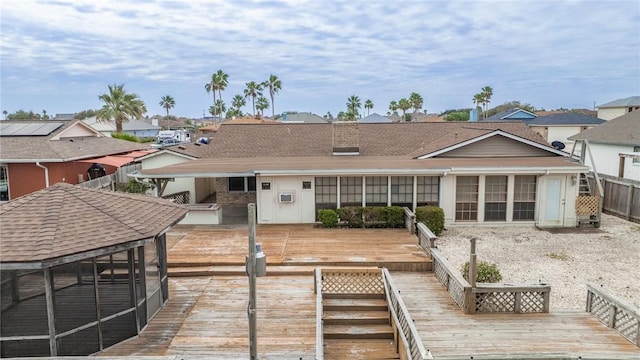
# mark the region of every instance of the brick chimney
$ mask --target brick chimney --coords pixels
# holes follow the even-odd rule
[[[359,155],[359,137],[358,122],[354,121],[336,121],[332,123],[332,139],[333,155]]]

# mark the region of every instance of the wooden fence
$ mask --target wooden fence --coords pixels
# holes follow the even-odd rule
[[[108,188],[111,190],[115,190],[115,184],[120,184],[129,182],[129,178],[127,175],[137,170],[141,169],[141,164],[132,164],[130,165],[126,165],[119,168],[112,174],[97,178],[86,181],[78,184],[80,186],[88,188],[99,189],[103,189]]]
[[[544,284],[525,284],[521,285],[501,284],[479,284],[473,288],[463,277],[438,250],[435,245],[436,236],[422,223],[416,225],[419,245],[431,256],[433,264],[433,270],[437,279],[442,284],[459,307],[466,313],[548,313],[550,305],[550,296],[551,286]]]
[[[613,329],[640,348],[640,311],[633,308],[595,285],[587,284],[587,298],[586,311],[590,313],[604,324]]]
[[[630,221],[640,222],[640,182],[628,179],[621,178],[598,174],[604,187],[603,206],[603,211],[610,214],[623,218]],[[591,173],[587,176],[592,185],[595,181],[594,175]]]

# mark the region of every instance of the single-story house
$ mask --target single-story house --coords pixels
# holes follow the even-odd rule
[[[588,129],[570,137],[573,140],[584,145],[589,151],[583,152],[585,165],[595,165],[593,171],[610,176],[619,177],[640,181],[640,111],[632,111],[624,115],[608,121],[594,128]]]
[[[138,150],[148,150],[148,145],[111,138],[104,135],[81,121],[60,121],[47,120],[43,121],[1,121],[0,126],[0,201],[6,201],[47,187],[51,184],[62,182],[74,184],[89,180],[88,169],[95,163],[102,164],[107,175],[115,172],[118,167],[133,161],[135,157],[146,153]]]
[[[308,112],[290,113],[284,112],[279,120],[284,123],[318,123],[325,124],[329,122],[328,120],[318,115]]]
[[[374,113],[358,119],[356,120],[360,123],[390,123],[394,121],[390,118],[385,116],[383,116],[377,113]]]
[[[1,301],[0,357],[84,356],[96,353],[140,333],[168,299],[167,254],[165,232],[186,215],[187,209],[166,200],[145,196],[95,190],[63,183],[59,183],[49,187],[0,205],[0,236],[3,242],[0,257]]]
[[[621,116],[634,111],[640,111],[640,96],[632,96],[627,98],[619,99],[600,105],[595,108],[597,108],[598,118],[606,120],[610,120]]]
[[[577,179],[589,168],[571,159],[568,154],[551,147],[544,139],[521,122],[504,122],[461,123],[457,122],[368,124],[353,122],[335,122],[331,124],[284,124],[280,126],[248,125],[230,125],[221,127],[211,147],[213,157],[194,160],[159,168],[141,170],[132,176],[161,183],[180,178],[216,178],[216,204],[242,206],[256,201],[259,223],[315,223],[318,209],[352,206],[405,206],[412,209],[424,205],[437,205],[444,209],[446,225],[515,224],[568,227],[576,225],[575,201],[578,194]]]
[[[122,123],[122,132],[128,134],[141,138],[156,138],[162,127],[140,120],[132,119]],[[82,120],[83,122],[100,132],[106,136],[110,136],[117,131],[114,121],[109,122],[99,121],[95,116],[88,118]]]

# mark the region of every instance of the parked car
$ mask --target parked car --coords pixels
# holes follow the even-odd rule
[[[162,139],[158,139],[155,143],[151,144],[152,149],[153,148],[160,148],[172,146],[180,144],[181,143],[177,140],[172,138],[166,138]]]

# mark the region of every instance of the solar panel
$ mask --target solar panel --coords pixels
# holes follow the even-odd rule
[[[0,136],[45,136],[50,134],[65,124],[61,122],[50,122],[32,123],[28,122],[23,124],[17,123],[0,123]]]

